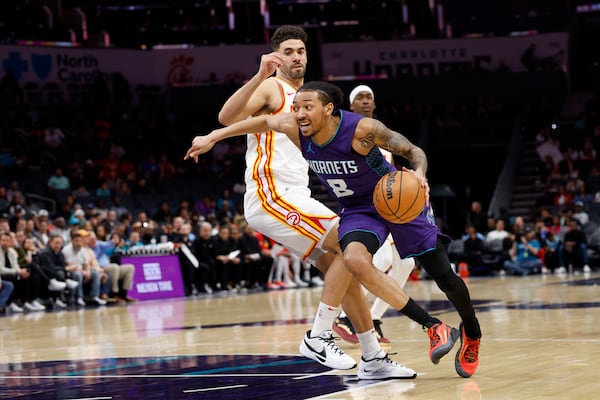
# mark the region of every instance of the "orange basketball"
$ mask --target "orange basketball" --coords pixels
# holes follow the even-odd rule
[[[385,175],[379,180],[374,189],[373,198],[374,205],[379,214],[385,219],[391,222],[400,224],[409,222],[416,218],[422,211],[425,205],[426,198],[425,192],[416,176],[412,173],[400,171],[394,171]]]

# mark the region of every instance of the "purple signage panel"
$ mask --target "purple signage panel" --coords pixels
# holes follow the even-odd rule
[[[135,271],[132,288],[128,293],[131,297],[141,300],[181,297],[185,296],[178,255],[150,255],[148,256],[130,256],[122,257],[121,264],[130,263],[135,266]]]

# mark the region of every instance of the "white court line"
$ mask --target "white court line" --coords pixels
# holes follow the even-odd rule
[[[184,375],[180,374],[176,375],[140,375],[142,374],[134,375],[75,375],[73,376],[67,375],[27,376],[20,375],[16,376],[2,376],[2,379],[79,379],[102,378],[202,378],[225,377],[303,377],[306,375],[297,373],[293,374],[288,374],[216,374],[194,375]]]
[[[339,375],[332,372],[337,371],[335,370],[328,370],[330,371],[325,371],[321,373],[315,374],[303,375],[293,378],[293,380],[299,380],[308,379],[320,376],[327,375]],[[338,376],[346,376],[346,374],[341,374]],[[350,374],[353,375],[355,374]]]
[[[183,393],[190,393],[203,392],[221,390],[236,388],[246,387],[249,385],[231,385],[233,386],[228,386],[209,388],[197,389],[183,390]]]

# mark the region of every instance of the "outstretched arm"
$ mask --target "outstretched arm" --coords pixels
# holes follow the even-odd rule
[[[265,132],[270,130],[274,130],[286,134],[299,148],[299,139],[298,126],[296,122],[295,115],[291,113],[283,113],[276,115],[262,115],[237,122],[229,126],[214,130],[207,135],[195,137],[192,142],[192,146],[188,149],[184,159],[193,158],[196,163],[199,155],[206,153],[212,149],[216,143],[227,138],[260,132]]]

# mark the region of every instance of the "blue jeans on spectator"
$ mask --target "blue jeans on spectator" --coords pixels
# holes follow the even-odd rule
[[[70,275],[70,279],[76,280],[79,284],[75,290],[74,296],[76,298],[74,299],[83,298],[83,274],[80,272],[70,272],[69,275]]]
[[[566,266],[571,265],[575,268],[581,269],[585,264],[586,266],[589,262],[588,246],[584,243],[581,243],[577,246],[570,248],[562,242],[558,248],[558,259],[559,266],[568,267]]]
[[[14,286],[12,282],[8,281],[2,280],[2,287],[0,290],[0,308],[4,308],[14,289]]]
[[[90,290],[89,297],[94,298],[99,297],[100,293],[100,276],[97,270],[91,270],[90,285]],[[80,283],[76,290],[76,298],[84,298],[83,287],[83,274],[79,272],[75,272],[77,273],[73,273],[73,279],[75,279]]]
[[[509,271],[513,272],[515,274],[519,274],[525,276],[536,271],[540,271],[542,266],[542,260],[535,258],[537,259],[533,259],[522,261],[518,261],[506,260],[504,263],[504,268]]]

